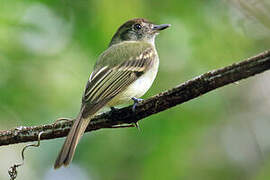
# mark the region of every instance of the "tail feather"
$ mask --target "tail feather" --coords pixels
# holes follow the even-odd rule
[[[81,116],[79,116],[75,121],[66,139],[58,156],[58,157],[55,162],[54,167],[55,169],[59,168],[63,165],[67,166],[72,160],[78,143],[85,130],[87,126],[90,121],[91,117],[89,117],[86,119]]]
[[[66,166],[71,162],[75,152],[75,150],[77,146],[80,139],[88,125],[91,119],[97,111],[99,111],[110,99],[108,98],[96,104],[85,106],[82,107],[80,112],[73,125],[66,139],[58,156],[55,162],[54,167],[55,169],[59,168],[63,165]]]

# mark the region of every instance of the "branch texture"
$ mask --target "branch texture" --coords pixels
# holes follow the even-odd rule
[[[120,109],[115,112],[109,112],[98,115],[93,118],[85,131],[87,132],[104,128],[109,128],[116,125],[127,124],[138,121],[144,118],[183,103],[218,88],[263,72],[270,69],[270,50],[269,50],[255,56],[242,61],[239,63],[235,63],[229,66],[208,72],[186,82],[181,84],[170,90],[163,92],[143,101],[136,108],[136,113],[132,112],[131,106]],[[56,123],[38,126],[24,127],[19,127],[9,130],[0,132],[0,146],[32,141],[36,141],[38,136],[39,132],[43,131],[41,139],[52,139],[66,136],[73,122],[61,121]]]

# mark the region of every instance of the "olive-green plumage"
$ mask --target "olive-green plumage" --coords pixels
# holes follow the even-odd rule
[[[108,49],[101,54],[87,83],[83,97],[81,109],[67,137],[55,163],[54,167],[58,168],[64,165],[68,165],[71,161],[74,155],[76,147],[88,124],[95,113],[105,106],[113,106],[127,102],[134,97],[140,97],[149,89],[153,82],[157,73],[159,62],[158,56],[154,44],[154,40],[159,31],[169,27],[169,25],[155,25],[144,19],[138,18],[126,22],[120,27],[113,37]]]

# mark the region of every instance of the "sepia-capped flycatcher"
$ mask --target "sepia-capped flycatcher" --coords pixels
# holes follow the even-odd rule
[[[107,50],[102,53],[96,63],[93,71],[86,85],[85,91],[82,100],[81,110],[73,124],[69,133],[55,162],[54,168],[58,168],[63,165],[67,166],[71,162],[75,152],[76,147],[79,141],[90,121],[97,111],[106,106],[112,107],[116,105],[128,102],[133,99],[135,105],[138,98],[144,95],[151,86],[157,74],[159,64],[159,60],[154,41],[157,34],[171,25],[168,24],[156,25],[143,18],[137,18],[128,21],[121,25],[113,37]]]

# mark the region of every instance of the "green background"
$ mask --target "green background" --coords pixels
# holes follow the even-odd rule
[[[75,117],[79,111],[82,93],[97,57],[106,49],[114,32],[125,21],[135,17],[144,17],[156,23],[169,23],[173,25],[157,37],[156,43],[160,59],[160,69],[154,84],[144,97],[145,98],[163,91],[210,70],[228,65],[268,49],[270,44],[270,3],[264,0],[254,2],[229,0],[225,1],[177,0],[172,1],[140,0],[136,1],[118,0],[114,1],[96,0],[38,0],[0,0],[0,131],[19,126],[30,126],[51,123],[60,117]],[[270,178],[270,164],[269,160],[270,145],[269,94],[270,86],[269,73],[265,73],[214,91],[184,104],[142,120],[140,124],[141,132],[133,128],[102,130],[85,134],[78,147],[71,166],[54,171],[52,166],[64,139],[56,139],[42,142],[40,148],[27,149],[25,165],[19,168],[18,179],[40,179],[49,180],[53,179],[134,180],[168,179],[239,180],[251,179],[261,180]],[[0,179],[8,179],[7,169],[14,163],[20,162],[20,152],[24,144],[0,147]]]

